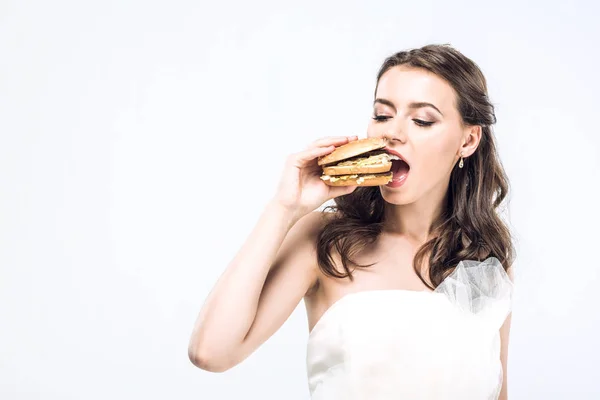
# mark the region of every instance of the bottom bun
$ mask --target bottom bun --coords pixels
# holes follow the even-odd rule
[[[342,175],[336,176],[322,175],[321,178],[326,185],[331,186],[378,186],[387,184],[392,180],[393,174],[391,171],[386,173],[374,174],[368,174]]]

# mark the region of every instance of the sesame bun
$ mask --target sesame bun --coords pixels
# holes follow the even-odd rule
[[[378,186],[387,184],[392,180],[393,174],[391,171],[385,173],[360,175],[354,174],[350,175],[334,176],[324,175],[320,177],[324,183],[330,186]]]
[[[321,166],[335,163],[367,152],[384,148],[387,143],[386,139],[375,137],[366,138],[353,141],[336,148],[334,151],[324,156],[318,157],[318,165]]]

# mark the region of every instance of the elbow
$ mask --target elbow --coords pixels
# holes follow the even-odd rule
[[[222,373],[232,368],[235,364],[231,363],[226,357],[217,354],[209,348],[201,346],[194,347],[193,345],[188,348],[188,357],[193,365],[205,371],[216,373]]]

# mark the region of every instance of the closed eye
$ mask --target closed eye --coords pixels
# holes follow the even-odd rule
[[[374,117],[373,115],[373,120],[375,120],[377,122],[382,122],[387,120],[392,117],[388,116],[382,115],[375,115]]]
[[[423,127],[429,127],[435,123],[434,121],[426,121],[418,119],[413,119],[416,125]],[[382,115],[376,115],[371,118],[377,122],[384,122],[393,117],[390,116]]]
[[[428,127],[434,124],[434,122],[420,120],[418,119],[413,119],[414,122],[419,126],[424,127]]]

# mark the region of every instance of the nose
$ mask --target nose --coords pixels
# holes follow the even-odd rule
[[[384,132],[383,136],[389,141],[397,141],[401,143],[406,143],[407,139],[406,132],[406,127],[402,125],[402,120],[394,118],[386,128],[388,128]]]
[[[403,144],[406,143],[406,136],[403,132],[402,130],[397,129],[393,131],[388,131],[383,134],[383,136],[386,140],[390,142],[394,141],[398,141]]]

